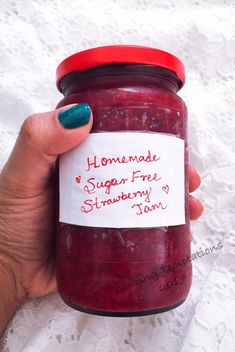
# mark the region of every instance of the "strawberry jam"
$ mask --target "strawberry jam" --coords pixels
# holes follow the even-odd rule
[[[128,227],[128,220],[113,206],[113,217],[126,227],[112,226],[112,219],[107,217],[107,222],[101,226],[89,226],[89,218],[91,214],[86,214],[88,225],[78,225],[79,221],[74,223],[68,223],[57,218],[57,282],[60,295],[67,304],[81,311],[93,314],[113,316],[138,316],[158,313],[174,308],[183,303],[189,292],[191,280],[188,191],[187,114],[186,105],[177,93],[184,83],[184,67],[180,60],[168,53],[156,49],[134,46],[111,46],[87,50],[76,54],[64,60],[57,69],[57,84],[64,97],[56,107],[60,107],[73,103],[87,102],[91,107],[94,118],[91,134],[113,132],[135,133],[140,132],[171,137],[184,143],[182,158],[183,191],[182,195],[183,203],[184,221],[169,224],[168,220],[159,226],[147,221],[144,226],[138,223],[138,215],[135,226]],[[153,160],[153,173],[149,176],[141,176],[138,181],[142,185],[144,181],[151,185],[165,175],[174,175],[178,172],[171,162],[164,164],[166,170],[159,175]],[[152,207],[141,198],[136,213],[146,217],[152,212],[156,218],[161,216],[160,210]],[[180,210],[180,201],[175,201],[169,206],[169,219]],[[164,200],[170,195],[171,186],[162,184],[161,193]],[[127,141],[125,146],[116,144],[114,139],[114,150],[136,148]],[[125,185],[119,184],[121,195],[125,190]],[[106,171],[103,167],[103,179],[96,182],[105,181]],[[143,171],[143,166],[138,166],[139,176]],[[122,165],[119,165],[120,174],[118,180],[122,177]],[[109,197],[114,186],[104,195]],[[172,154],[174,147],[168,149],[168,154]],[[125,208],[127,202],[120,198]],[[97,201],[101,202],[101,198],[97,197]]]

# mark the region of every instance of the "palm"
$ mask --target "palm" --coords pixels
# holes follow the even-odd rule
[[[7,231],[4,245],[8,248],[4,251],[1,251],[1,241],[0,244],[0,251],[12,258],[13,257],[16,264],[22,274],[20,278],[28,297],[40,297],[55,290],[54,249],[54,193],[53,188],[50,184],[46,188],[36,192],[27,193],[27,196],[21,193],[18,197],[16,193],[6,196],[1,193],[1,197],[2,208],[5,209],[4,220]]]

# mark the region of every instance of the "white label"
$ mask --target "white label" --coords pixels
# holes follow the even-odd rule
[[[184,140],[171,135],[157,133],[135,132],[106,132],[104,133],[91,133],[81,145],[64,154],[60,158],[60,222],[86,226],[119,228],[150,227],[185,224],[184,157]]]

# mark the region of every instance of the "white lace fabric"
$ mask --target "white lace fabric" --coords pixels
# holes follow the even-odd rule
[[[31,113],[52,110],[62,97],[57,91],[55,85],[55,70],[59,62],[71,54],[84,49],[109,44],[133,44],[151,46],[171,52],[181,58],[186,66],[187,83],[180,94],[186,102],[189,110],[189,127],[190,159],[202,176],[202,185],[196,194],[204,202],[205,212],[201,219],[192,224],[193,237],[192,252],[208,248],[221,242],[224,247],[193,261],[193,284],[186,302],[175,310],[152,316],[133,318],[114,318],[94,316],[78,312],[64,304],[58,294],[27,302],[13,317],[0,343],[0,351],[5,352],[59,352],[63,351],[116,352],[235,352],[235,165],[235,79],[234,75],[235,59],[235,0],[189,0],[78,0],[27,0],[11,1],[1,0],[0,5],[0,112],[0,168],[4,165],[12,148],[22,122]]]

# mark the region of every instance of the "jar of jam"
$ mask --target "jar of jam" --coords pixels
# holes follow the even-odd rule
[[[73,103],[88,103],[92,109],[94,121],[91,133],[81,145],[62,155],[59,160],[59,212],[57,220],[57,280],[59,293],[67,304],[83,312],[107,316],[138,316],[154,314],[175,308],[184,302],[188,294],[191,282],[190,238],[189,233],[187,126],[187,107],[177,93],[185,81],[185,73],[183,63],[170,53],[148,47],[119,45],[94,48],[77,53],[67,58],[57,68],[57,87],[64,97],[56,107],[60,107]]]

